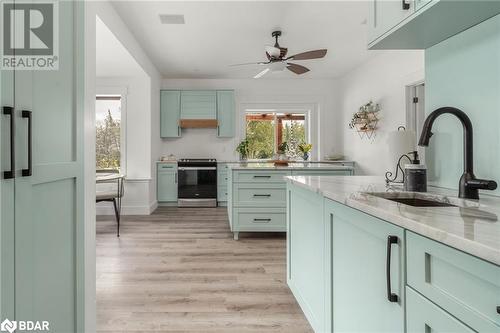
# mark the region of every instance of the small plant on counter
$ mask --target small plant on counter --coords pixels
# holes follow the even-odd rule
[[[285,154],[288,147],[288,143],[285,141],[286,142],[282,142],[278,147],[277,153],[280,154]]]
[[[249,140],[247,139],[245,139],[241,141],[236,148],[236,153],[237,151],[240,155],[240,159],[242,160],[246,160],[248,156],[249,148]]]
[[[298,148],[303,155],[304,162],[305,160],[306,162],[309,158],[309,154],[312,149],[312,144],[307,144],[309,143],[301,142],[303,143],[299,144]]]

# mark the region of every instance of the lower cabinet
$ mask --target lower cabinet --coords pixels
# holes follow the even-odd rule
[[[178,181],[177,168],[177,163],[159,163],[157,173],[157,198],[158,202],[176,202],[177,200]]]
[[[325,223],[331,225],[331,248],[333,268],[332,282],[333,332],[404,332],[405,328],[404,317],[405,249],[404,229],[327,199],[325,199]]]
[[[412,333],[446,332],[461,333],[471,333],[476,332],[425,298],[408,286],[406,289],[407,332]]]

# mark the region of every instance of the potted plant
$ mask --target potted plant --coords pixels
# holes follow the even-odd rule
[[[236,148],[236,150],[239,154],[240,156],[240,160],[244,161],[247,159],[249,150],[249,140],[247,139],[245,139],[241,141]]]
[[[300,144],[299,144],[298,148],[303,155],[303,160],[306,161],[308,160],[310,155],[310,151],[312,150],[312,144],[309,144],[304,142]]]
[[[286,142],[282,142],[278,147],[277,154],[277,159],[280,160],[287,160],[286,152],[288,147],[288,143],[285,141]]]

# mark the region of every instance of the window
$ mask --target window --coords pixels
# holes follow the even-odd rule
[[[122,123],[121,100],[121,96],[117,95],[98,95],[96,98],[96,170],[118,170],[122,167],[121,158],[122,156],[121,151],[122,147],[121,142],[121,127]]]
[[[287,142],[286,154],[290,159],[299,158],[301,154],[298,148],[299,144],[307,141],[306,124],[306,113],[252,112],[246,112],[246,138],[249,142],[249,153],[248,158],[253,159],[270,159],[275,155],[282,143]]]

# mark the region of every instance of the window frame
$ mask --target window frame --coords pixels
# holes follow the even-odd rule
[[[242,122],[243,122],[242,133],[242,140],[246,138],[247,120],[247,114],[272,114],[275,116],[273,118],[275,122],[274,133],[274,146],[273,144],[274,152],[272,153],[276,154],[279,143],[278,118],[278,114],[301,114],[304,116],[304,120],[305,138],[307,142],[311,142],[311,134],[310,125],[311,111],[307,109],[303,108],[274,108],[270,109],[264,108],[265,109],[255,108],[246,108],[243,113]],[[273,159],[272,157],[268,159],[249,159],[249,161],[269,161]],[[316,149],[313,145],[313,151]]]
[[[119,96],[121,102],[120,111],[121,115],[120,124],[120,165],[119,172],[125,176],[127,172],[127,129],[126,131],[127,125],[127,111],[127,87],[98,87],[97,86],[95,96],[96,103],[99,96]],[[96,111],[94,107],[94,127],[96,124],[95,113]]]

